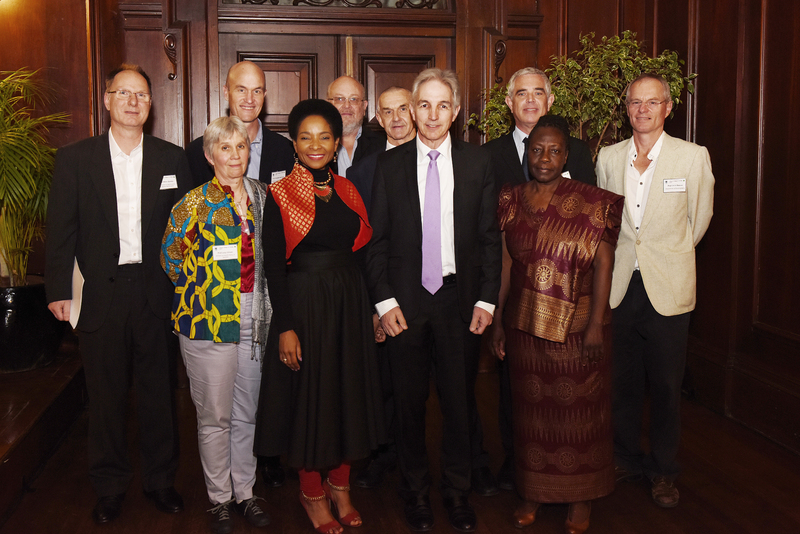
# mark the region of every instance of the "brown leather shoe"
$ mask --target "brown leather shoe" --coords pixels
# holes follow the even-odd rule
[[[535,522],[536,513],[541,503],[526,501],[513,512],[513,523],[516,528],[523,528],[529,526]]]
[[[573,504],[570,504],[569,512],[568,513],[568,517],[565,522],[565,534],[582,534],[588,529],[589,525],[589,514],[583,522],[579,523],[574,523],[570,518],[573,512]],[[587,502],[588,506],[588,513],[591,514],[591,502]]]
[[[679,493],[673,482],[663,476],[657,476],[652,479],[652,485],[651,492],[654,502],[659,506],[663,508],[673,508],[677,506],[679,502]]]

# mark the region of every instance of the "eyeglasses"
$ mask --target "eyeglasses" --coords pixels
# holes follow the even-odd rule
[[[108,94],[114,94],[118,100],[129,100],[131,96],[135,96],[138,101],[149,102],[151,98],[151,94],[147,93],[139,92],[133,92],[126,90],[118,90],[114,91],[107,91]]]
[[[647,108],[651,110],[664,103],[668,101],[666,100],[659,101],[655,100],[644,101],[638,100],[634,100],[626,103],[627,106],[637,108],[644,104]]]
[[[355,105],[363,100],[362,98],[353,96],[354,97],[350,97],[337,96],[335,97],[327,99],[337,105],[342,105],[348,101],[351,105]]]

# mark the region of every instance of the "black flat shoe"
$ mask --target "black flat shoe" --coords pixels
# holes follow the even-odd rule
[[[184,505],[182,498],[172,486],[152,491],[145,491],[144,493],[154,504],[159,511],[166,513],[177,513],[183,511]]]
[[[264,527],[270,523],[270,518],[259,506],[256,501],[261,498],[254,496],[252,498],[233,504],[235,510],[247,520],[253,527]]]
[[[496,495],[499,493],[497,483],[489,468],[486,466],[472,470],[471,481],[472,490],[477,494],[486,497]]]
[[[260,469],[264,483],[267,487],[276,488],[280,487],[285,483],[286,475],[283,468],[280,464],[280,457],[267,457]]]
[[[452,527],[459,532],[474,532],[476,529],[477,519],[474,511],[472,507],[469,503],[466,497],[447,498],[444,501],[444,505],[447,510],[449,521]]]
[[[125,493],[115,495],[102,497],[101,496],[98,500],[92,512],[92,519],[98,524],[103,524],[114,520],[120,515],[122,502],[124,498]]]
[[[434,518],[430,503],[429,497],[426,495],[407,500],[404,509],[404,514],[406,522],[410,529],[417,532],[424,532],[432,530],[434,523]]]
[[[514,457],[507,457],[499,470],[496,479],[498,488],[507,491],[513,491],[515,488]]]

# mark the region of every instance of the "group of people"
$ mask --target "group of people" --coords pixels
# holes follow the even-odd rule
[[[178,513],[185,505],[174,487],[178,447],[169,373],[171,347],[178,344],[197,414],[198,444],[215,534],[233,531],[233,510],[259,528],[271,521],[252,492],[259,469],[268,487],[284,484],[284,464],[299,473],[299,501],[317,533],[338,534],[363,522],[350,497],[351,462],[370,457],[352,483],[365,489],[381,484],[385,472],[399,464],[405,523],[415,532],[434,528],[425,430],[426,403],[433,379],[442,413],[440,492],[451,526],[459,532],[474,532],[478,521],[468,498],[470,491],[487,496],[515,488],[524,501],[512,515],[515,527],[531,525],[541,503],[570,503],[565,532],[580,533],[588,528],[592,501],[613,491],[615,482],[648,477],[654,502],[663,508],[678,505],[679,404],[690,314],[695,302],[694,249],[711,221],[714,182],[707,150],[662,131],[672,106],[668,84],[656,75],[643,75],[629,86],[626,102],[634,137],[601,150],[595,168],[587,144],[571,136],[565,120],[547,113],[554,100],[546,74],[536,68],[521,69],[509,79],[507,102],[516,122],[513,131],[479,148],[449,134],[462,106],[459,83],[454,72],[433,68],[421,72],[410,89],[390,87],[378,99],[375,115],[386,136],[378,136],[363,120],[368,105],[363,85],[346,75],[329,85],[326,98],[300,101],[288,115],[289,140],[265,127],[260,118],[266,96],[264,72],[246,60],[231,67],[222,91],[231,113],[215,120],[184,150],[143,133],[153,97],[149,78],[139,66],[124,65],[108,74],[104,102],[112,118],[108,132],[58,150],[48,212],[47,289],[50,310],[66,321],[80,300],[77,326],[89,397],[89,474],[98,499],[92,514],[98,524],[117,519],[132,475],[124,430],[129,382],[135,384],[144,492],[161,512]],[[474,392],[483,332],[500,362],[500,434],[506,456],[496,478],[490,469]],[[643,452],[640,442],[646,382],[651,396],[650,452]],[[81,294],[72,294],[77,270],[85,281]]]

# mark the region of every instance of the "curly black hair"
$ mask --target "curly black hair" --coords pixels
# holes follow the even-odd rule
[[[321,116],[329,125],[335,138],[340,139],[343,133],[343,124],[341,116],[336,107],[331,103],[327,101],[319,99],[307,99],[300,102],[294,106],[289,115],[288,120],[288,128],[291,139],[296,142],[300,125],[308,116]]]
[[[531,136],[535,130],[547,127],[556,129],[563,134],[565,146],[569,146],[570,131],[567,121],[562,116],[548,114],[540,117],[537,123],[531,131]]]

